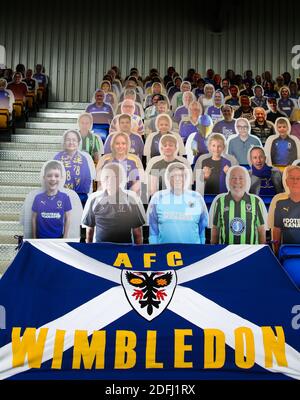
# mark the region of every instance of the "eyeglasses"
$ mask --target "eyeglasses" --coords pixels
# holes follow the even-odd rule
[[[248,130],[248,126],[243,126],[237,125],[238,130],[239,129]]]
[[[76,139],[71,139],[67,138],[65,141],[65,142],[72,143],[78,143],[78,140]]]

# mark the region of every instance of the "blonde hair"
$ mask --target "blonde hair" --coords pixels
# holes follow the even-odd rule
[[[213,140],[217,141],[221,141],[222,142],[224,149],[226,145],[225,137],[222,134],[218,133],[212,133],[208,138],[208,146],[210,146],[210,145]]]
[[[111,149],[111,152],[114,156],[115,154],[114,146],[115,142],[119,136],[123,136],[121,137],[125,138],[127,145],[127,155],[129,152],[129,150],[131,146],[131,142],[129,136],[124,132],[115,132],[112,137],[110,145]]]

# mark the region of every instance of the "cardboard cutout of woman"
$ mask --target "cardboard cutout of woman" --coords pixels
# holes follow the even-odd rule
[[[95,166],[91,156],[87,153],[79,150],[80,147],[81,137],[79,132],[75,130],[67,130],[63,136],[63,150],[55,155],[54,159],[62,162],[66,170],[66,176],[65,187],[74,190],[79,196],[84,207],[88,194],[92,192],[93,179],[95,178]]]
[[[127,188],[134,191],[139,194],[141,189],[141,183],[144,182],[144,171],[142,163],[139,157],[133,154],[129,153],[131,147],[131,143],[129,135],[123,132],[115,132],[112,137],[110,145],[111,147],[111,153],[105,155],[100,158],[97,167],[97,175],[96,180],[98,183],[98,190],[101,189],[100,173],[103,167],[108,163],[116,163],[121,165],[126,173],[127,179]]]
[[[205,229],[208,224],[208,212],[203,197],[197,192],[188,189],[191,182],[192,176],[187,166],[182,163],[175,162],[169,165],[165,173],[165,180],[167,189],[156,192],[149,203],[148,212],[149,234],[149,244],[168,243],[182,243],[205,244]]]

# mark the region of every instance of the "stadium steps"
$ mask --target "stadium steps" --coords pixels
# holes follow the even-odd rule
[[[85,109],[72,109],[54,108],[50,108],[46,109],[41,107],[39,113],[46,113],[47,115],[51,113],[67,114],[78,114],[78,115],[85,111],[83,110]]]
[[[5,142],[1,143],[0,141],[0,150],[9,150],[30,151],[41,151],[45,150],[44,151],[52,150],[57,152],[61,150],[62,146],[61,144],[57,143],[34,143],[36,144],[30,143],[23,143]]]
[[[16,163],[20,161],[46,161],[52,159],[57,152],[58,151],[45,151],[47,150],[37,152],[33,150],[23,150],[17,149],[13,150],[8,149],[4,150],[0,150],[0,160],[9,161],[15,161]],[[36,146],[32,146],[33,149]]]
[[[25,125],[26,128],[31,129],[41,128],[46,129],[57,129],[64,130],[73,129],[77,129],[77,123],[75,122],[53,122],[49,121],[51,122],[26,122]]]
[[[17,239],[10,235],[5,234],[1,234],[0,232],[0,241],[2,245],[5,244],[11,244],[16,246],[17,244]]]
[[[26,122],[25,127],[16,128],[10,142],[0,142],[0,149],[0,266],[0,275],[4,273],[16,254],[17,239],[14,238],[15,235],[23,235],[23,228],[19,221],[20,217],[20,212],[26,195],[33,190],[40,187],[40,171],[44,162],[50,160],[57,152],[61,150],[62,136],[66,129],[77,129],[77,119],[79,114],[84,111],[89,103],[71,103],[49,102],[49,109],[42,109],[37,113],[36,118],[30,116],[30,121]]]
[[[0,171],[17,171],[17,172],[21,171],[25,171],[40,172],[43,164],[45,162],[41,161],[18,161],[0,160]]]
[[[90,103],[80,102],[81,103],[75,102],[49,102],[48,105],[49,109],[63,109],[74,110],[72,109],[80,110],[83,112]]]
[[[14,201],[8,200],[6,201],[0,201],[0,210],[1,220],[19,220],[19,216],[23,205],[23,201]]]
[[[77,119],[81,113],[82,112],[76,112],[70,113],[72,112],[67,113],[63,112],[51,112],[47,111],[49,112],[38,112],[36,113],[36,117],[29,117],[34,120],[34,119],[38,120],[38,118],[46,118],[48,122],[50,120],[54,122],[55,122],[55,119],[65,119],[69,120],[72,119],[77,120]]]
[[[17,201],[24,200],[26,196],[29,192],[38,188],[39,186],[38,184],[34,186],[16,186],[12,184],[13,185],[4,185],[0,184],[0,202],[3,201]],[[1,220],[1,214],[0,216],[0,222]]]
[[[23,228],[19,221],[17,220],[13,221],[0,221],[0,233],[2,236],[5,232],[5,234],[10,236],[22,234],[23,232]]]
[[[17,186],[40,186],[40,172],[27,172],[23,171],[19,172],[13,171],[0,171],[0,180],[2,185]]]
[[[42,135],[22,134],[17,134],[12,136],[12,139],[11,137],[13,143],[20,143],[25,144],[29,143],[34,144],[52,144],[52,145],[56,144],[60,145],[59,150],[61,149],[62,141],[62,136],[60,135],[51,135],[50,137],[46,135]]]
[[[65,131],[64,129],[56,129],[36,128],[29,128],[31,129],[25,128],[16,128],[15,130],[15,134],[20,135],[26,135],[31,134],[29,135],[44,136],[50,136],[48,135],[54,136],[52,135],[62,136]]]
[[[76,124],[78,117],[78,115],[73,116],[73,114],[68,114],[72,116],[70,117],[69,118],[67,113],[65,117],[56,116],[58,117],[53,117],[50,119],[47,117],[29,117],[28,121],[31,122],[39,122],[48,123],[49,121],[59,123],[69,123]],[[59,115],[61,114],[56,114]]]

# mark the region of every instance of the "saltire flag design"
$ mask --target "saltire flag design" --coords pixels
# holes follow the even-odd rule
[[[185,245],[172,244],[140,246],[128,245],[65,243],[43,240],[25,242],[11,265],[0,281],[0,304],[6,308],[6,329],[0,330],[0,379],[217,379],[300,379],[300,330],[293,329],[291,322],[293,305],[300,304],[300,293],[272,254],[268,246],[256,245],[223,246]],[[29,359],[26,354],[20,363],[20,350],[27,328],[36,328],[35,337],[40,349]],[[97,331],[102,335],[102,348],[97,347]],[[212,333],[217,331],[215,355],[211,348],[214,342]],[[78,334],[86,334],[87,341],[79,344]],[[126,259],[127,266],[116,266],[121,259]],[[94,351],[94,357],[86,357],[90,346]],[[283,352],[277,351],[284,334]]]

